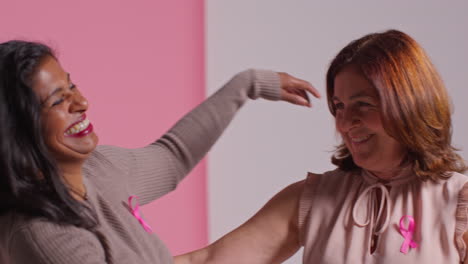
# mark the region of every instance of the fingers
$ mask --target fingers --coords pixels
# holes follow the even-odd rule
[[[310,93],[315,97],[317,98],[321,98],[321,96],[317,89],[310,83],[304,80],[295,77],[283,72],[278,72],[281,81],[282,89],[293,90],[304,90]]]
[[[310,100],[308,95],[307,92],[303,91],[305,90],[300,90],[296,93],[299,95],[305,99],[306,99],[309,104],[310,102]]]
[[[307,91],[311,93],[314,97],[319,98],[321,98],[321,96],[317,89],[311,84],[308,82],[304,80],[291,76],[289,76],[291,79],[291,85],[295,86],[296,87]]]
[[[310,100],[308,95],[306,91],[304,90],[297,89],[293,89],[286,92],[299,96],[304,99],[310,104]]]
[[[281,94],[282,100],[298,105],[306,106],[311,107],[310,100],[308,96],[308,93],[312,94],[315,98],[320,98],[321,96],[317,89],[308,82],[304,80],[295,77],[283,72],[278,73],[281,80]]]
[[[293,104],[309,107],[311,107],[311,105],[306,94],[305,95],[300,95],[292,93],[289,93],[284,91],[282,95],[282,98],[283,100]]]

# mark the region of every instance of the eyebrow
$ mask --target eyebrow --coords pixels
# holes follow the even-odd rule
[[[54,89],[45,99],[43,102],[44,103],[48,100],[54,95],[64,89],[61,87],[57,87],[59,88]],[[67,81],[70,82],[70,73],[67,73]]]
[[[349,97],[349,99],[353,99],[365,97],[368,97],[372,99],[376,99],[373,96],[369,95],[364,91],[361,91]],[[340,101],[340,99],[338,97],[334,96],[333,95],[332,100]]]

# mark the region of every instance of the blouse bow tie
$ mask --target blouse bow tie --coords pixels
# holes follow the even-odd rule
[[[373,233],[378,235],[384,232],[387,227],[389,223],[390,217],[391,204],[390,195],[388,190],[384,184],[377,182],[365,188],[363,192],[359,195],[353,208],[352,213],[353,221],[359,226],[363,227],[368,225],[371,223],[371,219],[375,219],[375,223],[380,223],[383,216],[382,214],[385,206],[386,211],[384,220],[382,225],[378,229],[374,227]],[[357,213],[365,199],[367,199],[367,219],[363,222],[358,220]],[[377,195],[376,190],[381,190],[381,198],[379,202],[374,198],[378,196]],[[375,216],[375,209],[377,205],[379,208],[376,218]]]

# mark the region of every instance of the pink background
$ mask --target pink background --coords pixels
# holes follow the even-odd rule
[[[160,136],[181,117],[204,98],[204,15],[203,0],[139,1],[53,1],[2,1],[0,12],[0,42],[15,38],[45,42],[55,49],[62,64],[90,102],[89,117],[93,123],[100,138],[100,144],[109,144],[127,147],[139,147],[150,143]],[[174,192],[144,208],[145,217],[161,239],[167,244],[173,254],[178,254],[204,246],[207,242],[206,168],[204,160]]]

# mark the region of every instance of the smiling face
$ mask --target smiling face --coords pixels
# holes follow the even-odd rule
[[[336,75],[334,86],[333,103],[336,109],[336,128],[341,135],[345,144],[352,156],[354,163],[361,168],[365,168],[381,178],[386,178],[391,177],[392,173],[397,170],[402,161],[405,152],[403,147],[394,139],[388,135],[383,126],[381,118],[381,109],[379,97],[377,91],[374,87],[360,72],[355,66],[348,66]]]
[[[86,117],[85,113],[88,108],[88,102],[80,93],[75,85],[71,82],[69,74],[64,71],[56,59],[50,56],[48,56],[42,60],[32,78],[32,83],[33,89],[39,97],[42,105],[41,117],[46,145],[59,164],[69,162],[83,162],[87,157],[96,147],[98,139],[93,130],[93,126]]]

